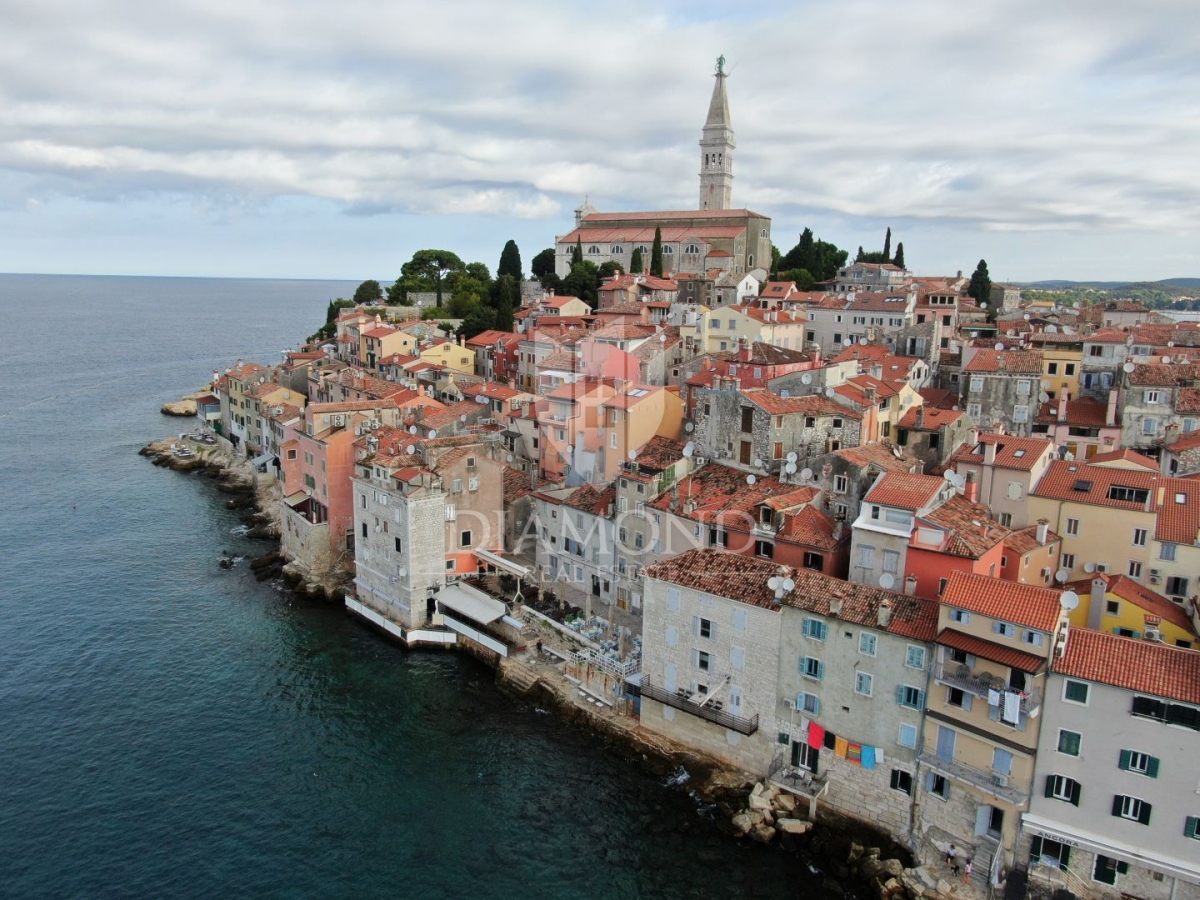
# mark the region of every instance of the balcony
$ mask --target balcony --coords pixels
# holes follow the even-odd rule
[[[918,753],[918,760],[921,764],[938,773],[957,781],[964,783],[996,798],[1017,807],[1025,806],[1029,800],[1029,793],[1010,785],[1008,776],[991,771],[980,770],[961,762],[944,759],[931,752]]]
[[[936,682],[960,689],[987,702],[989,691],[1004,692],[1008,687],[1007,682],[1001,677],[984,672],[974,674],[966,664],[950,662],[946,663],[936,662],[932,666],[932,676]],[[1043,694],[1039,688],[1021,692],[1020,711],[1026,715],[1035,715],[1040,708]]]
[[[751,528],[751,535],[758,537],[776,538],[777,534],[777,529],[773,522],[768,523],[764,523],[760,521],[756,521]]]
[[[756,732],[759,726],[759,718],[757,714],[748,719],[726,712],[711,701],[704,705],[700,705],[702,698],[695,698],[688,692],[681,689],[675,692],[668,691],[644,677],[640,688],[642,695],[665,705],[745,735],[750,735]]]

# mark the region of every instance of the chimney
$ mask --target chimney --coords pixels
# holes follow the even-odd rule
[[[984,442],[984,465],[990,466],[995,464],[998,446],[997,442],[994,441]]]
[[[965,477],[964,494],[967,500],[977,503],[979,496],[979,485],[974,472],[968,472]]]
[[[923,402],[917,405],[916,420],[916,430],[923,430],[924,426],[925,416],[924,405]]]
[[[1114,388],[1109,391],[1106,410],[1106,426],[1113,427],[1117,424],[1117,408],[1118,390]]]
[[[905,577],[904,586],[904,593],[909,596],[914,596],[917,587],[918,581],[915,575],[910,574]]]
[[[835,519],[832,534],[833,539],[836,541],[841,541],[844,534],[844,522],[840,519]]]
[[[892,614],[892,604],[890,600],[883,600],[878,607],[877,616],[877,622],[880,628],[888,628]]]
[[[1057,421],[1060,423],[1065,423],[1067,419],[1067,411],[1069,395],[1069,391],[1062,390],[1058,399],[1057,410]]]
[[[1098,575],[1092,578],[1090,593],[1088,621],[1088,629],[1100,630],[1101,625],[1101,619],[1105,606],[1105,596],[1107,588],[1107,581],[1102,577]]]
[[[1037,541],[1039,545],[1043,545],[1047,542],[1048,534],[1048,529],[1049,521],[1043,518],[1038,520],[1036,534]]]
[[[843,598],[839,595],[830,596],[829,606],[830,604],[830,614],[836,617],[840,616],[844,602]]]

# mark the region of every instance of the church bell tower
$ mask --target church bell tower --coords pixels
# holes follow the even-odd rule
[[[701,154],[700,192],[699,205],[700,210],[724,210],[732,207],[733,152],[736,146],[732,127],[725,82],[727,77],[724,68],[725,59],[722,55],[717,61],[714,86],[707,117],[700,142]]]

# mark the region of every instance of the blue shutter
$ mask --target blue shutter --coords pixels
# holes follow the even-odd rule
[[[817,668],[817,676],[818,680],[823,680],[824,676],[825,668],[823,662],[818,661]]]
[[[905,686],[901,685],[896,687],[896,702],[900,705],[904,705],[904,700]]]
[[[820,698],[815,696],[813,698],[813,706],[812,715],[815,717],[819,716],[820,712]],[[814,766],[814,773],[815,771],[815,764]]]
[[[917,708],[923,710],[925,707],[925,693],[922,689],[917,692]]]

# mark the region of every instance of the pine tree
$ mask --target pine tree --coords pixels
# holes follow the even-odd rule
[[[991,281],[986,261],[981,258],[971,278],[968,289],[968,295],[974,298],[980,304],[990,301]]]
[[[660,278],[663,277],[663,259],[662,248],[661,227],[656,227],[654,239],[652,247],[650,269],[650,275]]]
[[[520,255],[518,247],[514,240],[509,240],[503,248],[497,271],[497,278],[508,274],[519,281],[522,277],[522,268]]]
[[[906,267],[904,257],[904,251],[903,242],[898,242],[896,252],[893,262],[894,265],[901,269],[905,269]]]
[[[864,253],[863,249],[861,245],[859,245],[857,253],[855,260],[856,263],[862,261],[864,257]]]
[[[633,251],[631,257],[630,272],[634,274],[644,274],[645,267],[642,249],[639,245]]]
[[[886,232],[883,250],[883,255],[885,259],[891,259],[891,231],[889,226]]]

